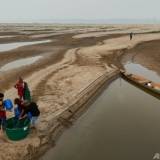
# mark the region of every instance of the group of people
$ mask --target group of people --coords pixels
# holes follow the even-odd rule
[[[40,114],[40,110],[38,109],[38,105],[34,102],[32,101],[30,91],[27,83],[20,77],[19,78],[17,82],[14,87],[16,88],[18,93],[18,97],[14,99],[14,104],[16,107],[15,106],[14,111],[15,119],[20,120],[27,117],[31,120],[31,125],[34,129],[35,128],[37,121],[38,118]],[[6,113],[6,109],[4,103],[4,93],[0,93],[0,130],[3,131],[5,130],[6,124],[6,118],[7,120]]]

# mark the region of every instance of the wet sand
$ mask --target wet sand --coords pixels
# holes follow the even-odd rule
[[[46,146],[50,146],[54,144],[55,136],[55,130],[57,123],[58,125],[57,119],[60,114],[69,107],[73,101],[80,98],[80,93],[96,79],[108,71],[108,75],[112,72],[116,71],[113,64],[118,67],[122,67],[121,58],[135,48],[140,44],[148,44],[148,41],[153,43],[159,39],[160,35],[158,32],[160,30],[160,26],[114,26],[115,30],[115,34],[112,29],[112,34],[107,34],[103,35],[102,31],[106,30],[112,26],[108,26],[74,27],[62,27],[62,30],[58,31],[59,35],[51,35],[37,36],[33,39],[33,35],[38,35],[53,31],[56,32],[53,26],[49,26],[45,31],[43,27],[39,29],[35,29],[34,27],[28,27],[31,29],[26,29],[22,25],[19,29],[15,28],[15,30],[6,32],[6,35],[17,35],[17,40],[16,37],[0,39],[0,42],[6,43],[6,42],[42,40],[50,39],[54,41],[47,43],[21,47],[10,51],[0,55],[1,62],[0,67],[8,63],[19,59],[42,55],[44,59],[41,59],[37,62],[26,67],[22,67],[14,70],[0,73],[1,86],[0,90],[5,91],[6,98],[14,98],[15,96],[16,90],[12,87],[19,75],[23,76],[28,83],[31,89],[33,97],[40,107],[41,112],[41,116],[37,131],[30,134],[29,137],[22,141],[16,143],[8,141],[3,143],[3,147],[0,147],[0,159],[13,160],[17,159],[22,160],[27,159],[29,155],[33,160],[35,155],[39,155],[39,152],[46,151]],[[117,32],[117,29],[128,31],[128,33],[133,29],[138,31],[132,42],[129,40],[128,34],[126,37],[126,32],[122,33],[122,31]],[[86,34],[91,32],[95,34],[78,38],[74,37],[79,34]],[[151,65],[151,60],[146,60],[146,63]],[[0,35],[4,35],[4,32],[0,32]],[[151,57],[151,53],[148,52],[148,56]],[[9,148],[6,153],[5,148]],[[96,86],[91,89],[95,90]],[[141,50],[145,49],[145,45]],[[149,33],[144,34],[144,31]],[[96,35],[100,32],[99,36]],[[136,59],[142,59],[141,57]],[[158,48],[158,43],[156,45]],[[159,55],[155,53],[154,55]],[[155,32],[157,33],[150,33]]]
[[[140,64],[151,70],[156,71],[159,75],[160,73],[160,47],[159,43],[160,45],[160,40],[155,40],[147,42],[140,44],[139,44],[135,47],[127,52],[130,54],[124,56],[123,59],[123,63],[127,62],[125,61],[130,61],[134,63]]]
[[[99,42],[104,42],[102,41],[108,38],[121,36],[120,34],[114,35],[108,35],[103,37],[93,38],[79,39],[81,40],[72,39],[73,34],[65,34],[63,35],[57,36],[50,38],[52,37],[48,38],[53,41],[48,43],[43,44],[33,45],[28,47],[28,46],[21,47],[7,52],[1,53],[0,56],[1,61],[0,66],[1,67],[6,64],[15,60],[26,58],[33,56],[37,56],[39,55],[43,56],[43,61],[39,61],[39,62],[26,68],[24,67],[8,73],[4,73],[4,75],[0,75],[0,77],[2,85],[0,88],[0,90],[5,90],[10,87],[15,80],[16,80],[19,75],[25,77],[29,75],[33,72],[37,71],[45,67],[55,63],[61,60],[62,60],[63,57],[66,51],[72,48],[75,48],[94,45]],[[3,77],[5,76],[5,81],[3,81]]]

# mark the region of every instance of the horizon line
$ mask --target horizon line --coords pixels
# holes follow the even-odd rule
[[[3,20],[1,21],[0,19],[0,24],[12,24],[16,23],[20,24],[35,23],[40,23],[57,24],[67,24],[65,23],[72,24],[160,24],[160,19],[156,18],[111,18],[109,19],[38,19],[40,20],[35,19],[29,20],[25,19],[21,20]]]

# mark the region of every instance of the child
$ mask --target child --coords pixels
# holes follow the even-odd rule
[[[23,107],[22,101],[18,98],[15,98],[14,100],[14,104],[17,105],[15,109],[14,110],[15,114],[15,118],[19,119],[19,118],[21,115],[24,108]]]
[[[3,93],[0,93],[0,130],[3,131],[5,130],[6,120],[6,113],[5,109],[3,105],[3,101],[4,95]]]

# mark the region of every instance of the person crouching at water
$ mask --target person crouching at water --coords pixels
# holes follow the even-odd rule
[[[5,109],[3,105],[4,94],[2,93],[0,93],[0,130],[3,131],[5,130],[6,120],[6,113]]]
[[[22,119],[27,117],[28,115],[29,112],[32,116],[31,121],[31,126],[32,128],[36,128],[37,121],[40,114],[40,110],[38,109],[38,105],[34,102],[30,102],[25,100],[23,103],[24,109],[22,112],[23,112],[23,113],[19,119]]]
[[[16,104],[16,108],[14,110],[16,120],[17,119],[19,119],[19,116],[20,118],[24,109],[23,102],[20,98],[15,98],[14,101],[15,106]]]
[[[29,88],[27,83],[24,81],[23,80],[20,76],[16,84],[15,85],[16,90],[17,88],[19,98],[21,99],[19,100],[26,100],[31,101],[31,97]]]

